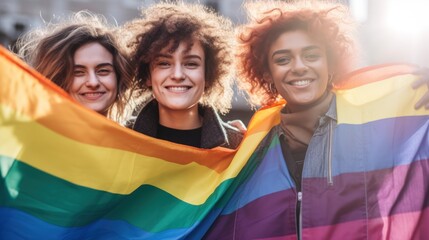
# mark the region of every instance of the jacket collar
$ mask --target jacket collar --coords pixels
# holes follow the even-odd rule
[[[212,107],[205,107],[199,104],[199,113],[203,118],[202,132],[201,147],[206,149],[213,148],[219,146],[224,146],[228,145],[228,141],[226,132],[222,126],[222,121],[219,116]],[[156,138],[159,120],[158,102],[154,99],[145,105],[139,113],[134,124],[133,129],[139,132],[152,137]]]

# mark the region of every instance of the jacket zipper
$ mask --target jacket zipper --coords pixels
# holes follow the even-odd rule
[[[298,224],[297,239],[300,240],[302,239],[302,208],[302,192],[300,192],[302,191],[298,192],[297,198],[297,202],[299,205],[299,215],[298,219],[299,223]]]
[[[332,119],[329,123],[328,128],[329,132],[328,139],[328,172],[327,181],[329,186],[333,186],[332,161],[332,157],[333,127],[333,122]],[[298,220],[299,222],[298,224],[297,239],[300,240],[302,239],[302,193],[301,191],[297,193],[297,204],[299,204],[299,208],[300,208]]]
[[[331,119],[329,122],[329,126],[328,145],[328,173],[327,180],[328,186],[332,186],[333,185],[332,160],[332,153],[333,131],[333,122]]]

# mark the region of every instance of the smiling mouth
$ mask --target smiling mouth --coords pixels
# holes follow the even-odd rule
[[[172,92],[185,92],[190,89],[192,88],[189,86],[169,86],[165,88]]]
[[[96,99],[100,97],[106,93],[104,92],[84,92],[86,93],[81,93],[80,95],[86,98],[91,99]]]
[[[305,79],[307,80],[296,80],[288,82],[289,85],[296,86],[306,86],[310,84],[313,80],[309,79]]]

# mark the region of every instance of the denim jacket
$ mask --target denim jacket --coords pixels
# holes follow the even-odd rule
[[[333,100],[327,113],[319,120],[319,125],[310,142],[304,162],[301,193],[297,191],[284,159],[280,142],[281,126],[274,126],[250,158],[248,165],[256,165],[245,181],[238,187],[205,236],[205,239],[319,239],[423,239],[429,236],[429,230],[425,226],[429,220],[429,203],[427,199],[429,192],[429,161],[427,149],[429,142],[429,116],[419,116],[407,118],[389,118],[363,124],[338,124],[340,119],[335,100]],[[296,205],[300,202],[300,215],[297,219]],[[358,114],[366,114],[366,108]]]

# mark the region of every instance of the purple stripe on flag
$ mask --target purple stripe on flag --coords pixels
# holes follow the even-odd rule
[[[303,183],[303,226],[307,227],[324,226],[361,219],[386,217],[392,215],[410,212],[417,212],[429,206],[429,160],[419,160],[410,165],[403,165],[392,168],[364,173],[355,173],[343,174],[334,178],[332,186],[327,185],[326,179],[322,178],[305,179]]]
[[[347,222],[334,225],[309,228],[303,229],[302,240],[314,240],[337,239],[357,240],[364,239],[372,240],[411,239],[426,239],[429,235],[429,208],[427,208],[422,211],[416,212],[398,214],[388,217],[372,219],[366,219]]]
[[[269,237],[274,237],[291,235],[295,235],[295,204],[287,206],[283,203],[292,202],[296,202],[296,193],[292,190],[286,190],[284,191],[278,192],[259,198],[233,213],[219,217],[206,236],[207,239],[251,239]]]
[[[362,236],[368,226],[368,221],[375,222],[382,218],[393,218],[397,215],[416,213],[429,207],[429,160],[419,160],[410,165],[404,165],[392,168],[364,173],[349,173],[334,177],[334,182],[332,186],[328,185],[325,178],[305,179],[303,183],[303,194],[302,221],[304,229],[313,229],[326,227],[332,225],[338,225],[339,228],[330,228],[325,239],[333,239],[329,236],[341,236],[347,232],[355,234],[354,236]],[[250,203],[231,214],[220,216],[211,229],[206,238],[210,239],[247,239],[277,237],[295,235],[295,209],[296,195],[293,190],[286,190],[262,197]],[[391,221],[384,226],[378,226],[382,229],[391,226]],[[425,217],[422,221],[427,222],[427,215],[420,215]]]

